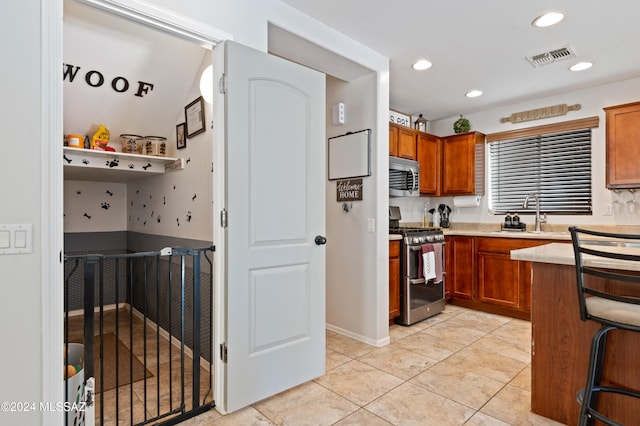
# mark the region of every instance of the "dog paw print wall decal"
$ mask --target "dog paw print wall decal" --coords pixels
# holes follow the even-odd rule
[[[130,169],[134,169],[135,167],[136,166],[132,163],[131,163],[126,166]]]
[[[88,215],[86,212],[82,215],[85,217],[90,220],[92,216]]]
[[[151,163],[149,163],[146,165],[141,167],[145,170],[147,170],[152,167]]]
[[[107,194],[112,197],[113,196],[113,192],[111,192],[111,191],[107,189],[106,191],[106,195]]]
[[[82,162],[84,165],[89,165],[90,163],[91,162],[87,159],[83,159]]]
[[[64,160],[68,163],[66,164],[70,164],[73,160],[67,157],[67,156],[63,154],[63,156]]]
[[[108,160],[106,163],[106,165],[110,168],[118,167],[119,165],[119,159],[115,159],[111,160]]]
[[[102,208],[106,210],[108,210],[110,208],[110,204],[106,202],[103,202],[101,205]]]
[[[192,217],[192,213],[193,212],[189,211],[187,213],[187,222],[189,222],[190,224]]]
[[[180,224],[179,218],[176,218],[177,225],[179,228]]]
[[[160,223],[161,221],[161,217],[159,214],[156,219],[157,223]]]
[[[197,194],[194,193],[193,197],[192,195],[192,201],[196,202],[195,201],[196,197],[197,199]]]

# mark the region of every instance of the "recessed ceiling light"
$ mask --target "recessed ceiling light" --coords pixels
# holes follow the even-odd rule
[[[484,93],[483,92],[479,90],[472,90],[468,92],[464,95],[470,98],[472,98],[480,96]]]
[[[569,68],[572,71],[580,71],[588,69],[592,67],[594,63],[590,62],[580,62],[574,65]]]
[[[412,65],[413,70],[420,70],[418,71],[429,69],[432,65],[433,64],[429,61],[424,59],[421,59]]]
[[[554,25],[561,21],[564,17],[564,14],[560,12],[549,12],[537,17],[533,20],[532,25],[536,27],[546,27]]]

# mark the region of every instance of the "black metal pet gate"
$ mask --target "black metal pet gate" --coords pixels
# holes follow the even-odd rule
[[[212,301],[213,263],[208,254],[215,250],[211,247],[198,249],[166,248],[160,251],[123,254],[86,254],[65,256],[65,357],[73,352],[74,345],[82,352],[80,365],[74,368],[80,376],[76,378],[77,388],[70,389],[71,371],[65,393],[66,401],[77,402],[84,398],[76,396],[76,390],[86,398],[80,409],[67,412],[67,424],[121,424],[175,424],[215,407],[213,396],[212,343],[213,316]]]

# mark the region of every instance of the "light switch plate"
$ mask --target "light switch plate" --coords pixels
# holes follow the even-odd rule
[[[18,254],[31,253],[32,249],[33,231],[32,233],[33,224],[0,224],[0,239],[3,244],[0,244],[0,255],[13,254]]]

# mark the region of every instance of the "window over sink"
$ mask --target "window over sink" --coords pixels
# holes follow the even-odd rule
[[[494,214],[504,214],[508,212],[533,213],[534,209],[523,209],[523,201],[528,194],[536,194],[539,198],[540,210],[549,214],[592,215],[592,198],[591,177],[592,173],[591,154],[591,128],[583,128],[550,133],[542,133],[507,139],[489,141],[489,186],[490,192],[489,207]]]

